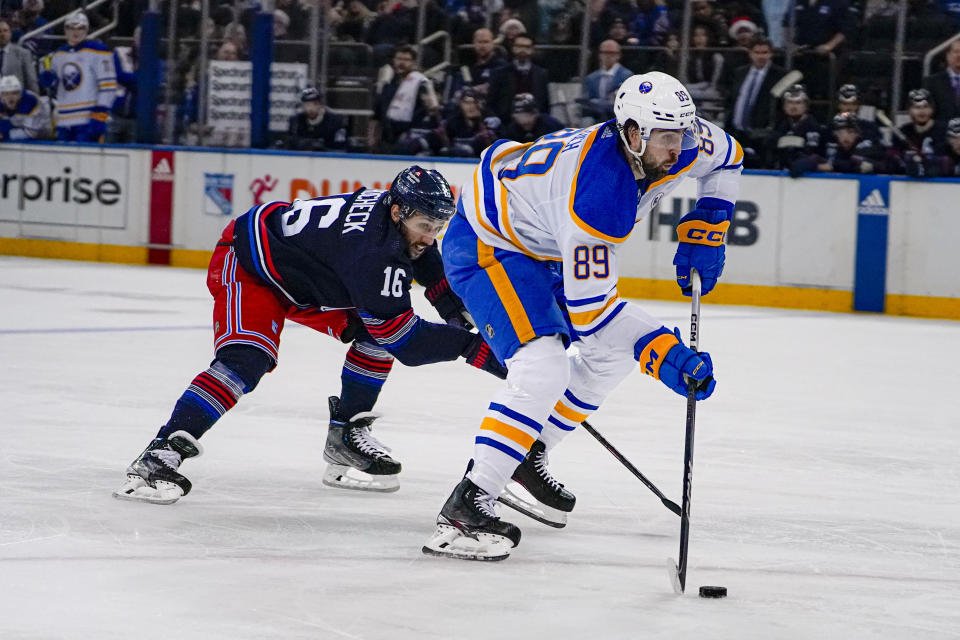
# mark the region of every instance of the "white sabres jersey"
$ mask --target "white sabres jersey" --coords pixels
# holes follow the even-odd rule
[[[95,113],[102,114],[103,119],[112,107],[117,86],[115,64],[112,52],[102,43],[92,40],[87,40],[74,47],[67,45],[61,47],[50,56],[50,69],[56,74],[58,81],[57,94],[56,125],[62,127],[70,127],[86,124]]]
[[[562,261],[564,292],[571,321],[580,338],[606,332],[605,327],[624,324],[613,320],[619,315],[630,315],[642,322],[629,322],[613,333],[628,333],[638,339],[661,324],[618,297],[616,248],[626,240],[637,222],[686,177],[698,181],[698,199],[715,199],[710,208],[733,207],[737,197],[743,157],[741,146],[717,125],[699,119],[701,147],[683,151],[667,176],[656,181],[637,180],[619,147],[615,120],[582,129],[564,129],[527,144],[502,139],[485,150],[471,182],[462,186],[460,206],[482,243],[507,250],[521,252],[539,261]]]

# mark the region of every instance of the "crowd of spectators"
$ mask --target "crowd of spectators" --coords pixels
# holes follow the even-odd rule
[[[310,33],[311,0],[274,0],[274,61],[306,62],[311,36],[329,39],[329,79],[366,77],[371,92],[365,109],[347,110],[317,87],[305,87],[287,131],[272,138],[275,146],[291,149],[473,157],[498,137],[529,141],[558,128],[584,126],[612,117],[613,95],[625,78],[654,69],[679,74],[682,0],[429,0],[424,33],[448,32],[455,55],[444,66],[442,42],[417,48],[418,0],[333,0],[326,3],[319,34]],[[924,79],[918,62],[924,52],[960,31],[960,3],[943,0],[909,0],[903,124],[890,124],[881,110],[892,102],[889,73],[879,75],[871,65],[878,56],[889,63],[899,2],[892,0],[694,0],[686,83],[703,116],[721,124],[744,146],[746,167],[788,170],[793,176],[814,171],[906,173],[915,176],[960,175],[960,40],[949,46],[940,69]],[[114,20],[109,6],[80,14],[78,0],[0,0],[0,141],[56,137],[64,140],[134,142],[138,27],[148,0],[124,0],[105,45],[88,32]],[[196,141],[199,95],[198,41],[202,29],[211,42],[210,59],[225,61],[250,60],[252,22],[260,4],[249,0],[213,1],[205,24],[197,0],[167,0],[160,5],[165,14],[176,1],[177,44],[173,67],[162,72],[176,103],[163,117],[175,117],[177,142]],[[590,51],[590,70],[579,79],[580,44],[585,37]],[[30,33],[71,11],[69,20],[48,32]]]

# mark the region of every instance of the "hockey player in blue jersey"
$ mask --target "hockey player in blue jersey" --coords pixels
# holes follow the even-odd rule
[[[45,101],[32,92],[23,89],[17,76],[9,75],[0,78],[0,141],[26,142],[31,140],[48,138],[51,131],[51,123],[49,109]]]
[[[114,493],[116,498],[168,504],[187,494],[193,485],[178,471],[182,461],[203,452],[198,440],[245,394],[252,392],[266,373],[277,367],[280,336],[288,319],[351,344],[342,367],[340,396],[329,398],[330,420],[323,457],[329,463],[322,482],[340,488],[388,492],[397,490],[401,465],[370,431],[376,414],[371,413],[395,359],[409,367],[462,358],[469,364],[504,379],[506,372],[479,334],[468,332],[468,317],[460,301],[449,289],[435,239],[455,211],[450,187],[439,173],[412,166],[398,174],[389,191],[362,188],[351,194],[258,205],[227,226],[210,262],[207,283],[214,300],[214,359],[209,368],[197,375],[177,402],[171,416],[145,450],[128,466],[126,483]],[[447,324],[431,323],[417,316],[411,307],[410,288],[414,277],[426,287],[426,296]]]
[[[547,469],[548,453],[596,409],[611,390],[637,366],[680,395],[687,396],[686,375],[698,382],[697,399],[707,399],[715,388],[711,358],[686,347],[678,334],[634,304],[620,298],[617,288],[617,251],[638,221],[685,177],[698,181],[697,207],[681,219],[678,228],[679,243],[674,260],[678,285],[688,296],[690,269],[700,272],[704,295],[715,286],[724,265],[724,241],[736,201],[743,156],[740,145],[719,127],[696,117],[695,105],[685,87],[669,75],[655,72],[629,77],[617,91],[614,103],[615,119],[583,129],[557,131],[527,145],[502,139],[484,151],[472,180],[465,184],[442,248],[447,277],[496,355],[509,369],[506,385],[492,399],[476,433],[473,457],[464,476],[441,509],[434,534],[423,547],[424,554],[475,560],[503,560],[520,541],[520,529],[496,516],[497,499],[542,522],[561,528],[576,499]],[[535,499],[526,500],[518,485]]]
[[[68,141],[102,142],[117,86],[114,56],[102,42],[86,39],[89,28],[88,18],[84,13],[78,11],[69,15],[63,24],[67,43],[45,58],[39,80],[41,85],[49,89],[56,88],[56,107],[55,120],[58,139]]]

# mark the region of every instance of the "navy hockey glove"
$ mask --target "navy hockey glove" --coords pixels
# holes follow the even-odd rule
[[[507,368],[501,364],[483,339],[479,334],[473,334],[473,338],[464,349],[462,353],[468,364],[488,372],[501,379],[506,379],[507,375]]]
[[[680,219],[677,229],[679,243],[673,263],[676,267],[677,281],[684,295],[691,296],[690,272],[691,268],[696,269],[701,276],[701,294],[705,295],[711,291],[722,273],[725,259],[725,236],[730,224],[730,213],[725,209],[709,209],[697,208]]]
[[[684,345],[680,337],[679,328],[672,333],[665,327],[661,328],[645,336],[635,344],[635,355],[644,373],[657,379],[681,396],[687,397],[687,379],[694,379],[697,383],[696,400],[703,400],[711,396],[716,385],[713,375],[712,361],[708,353],[704,352],[697,353]]]
[[[452,290],[447,279],[443,279],[426,289],[425,296],[435,308],[447,324],[469,330],[474,327],[462,301]]]

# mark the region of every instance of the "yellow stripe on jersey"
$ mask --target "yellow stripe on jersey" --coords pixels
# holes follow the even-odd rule
[[[494,256],[494,248],[477,239],[478,265],[484,269],[491,281],[498,296],[506,311],[514,330],[522,344],[534,339],[536,335],[520,300],[503,266]]]
[[[616,293],[600,308],[588,311],[573,313],[569,313],[570,320],[574,324],[581,327],[585,327],[593,322],[613,305],[620,300]]]
[[[735,145],[735,152],[733,160],[730,164],[735,166],[741,163],[743,159],[743,151],[741,146],[736,139],[731,137]]]
[[[578,160],[577,169],[572,182],[568,207],[571,217],[575,224],[592,236],[606,241],[618,244],[624,242],[628,236],[620,237],[616,237],[605,234],[595,229],[581,219],[577,214],[574,208],[574,204],[577,191],[577,183],[581,167],[586,156],[590,148],[593,144],[599,132],[603,127],[599,126],[589,135],[585,141]]]
[[[536,440],[534,437],[522,430],[490,417],[485,417],[482,422],[480,429],[492,431],[516,443],[529,450]]]
[[[587,419],[589,415],[581,413],[569,408],[560,401],[558,401],[554,407],[554,411],[563,417],[576,423],[580,423]]]

